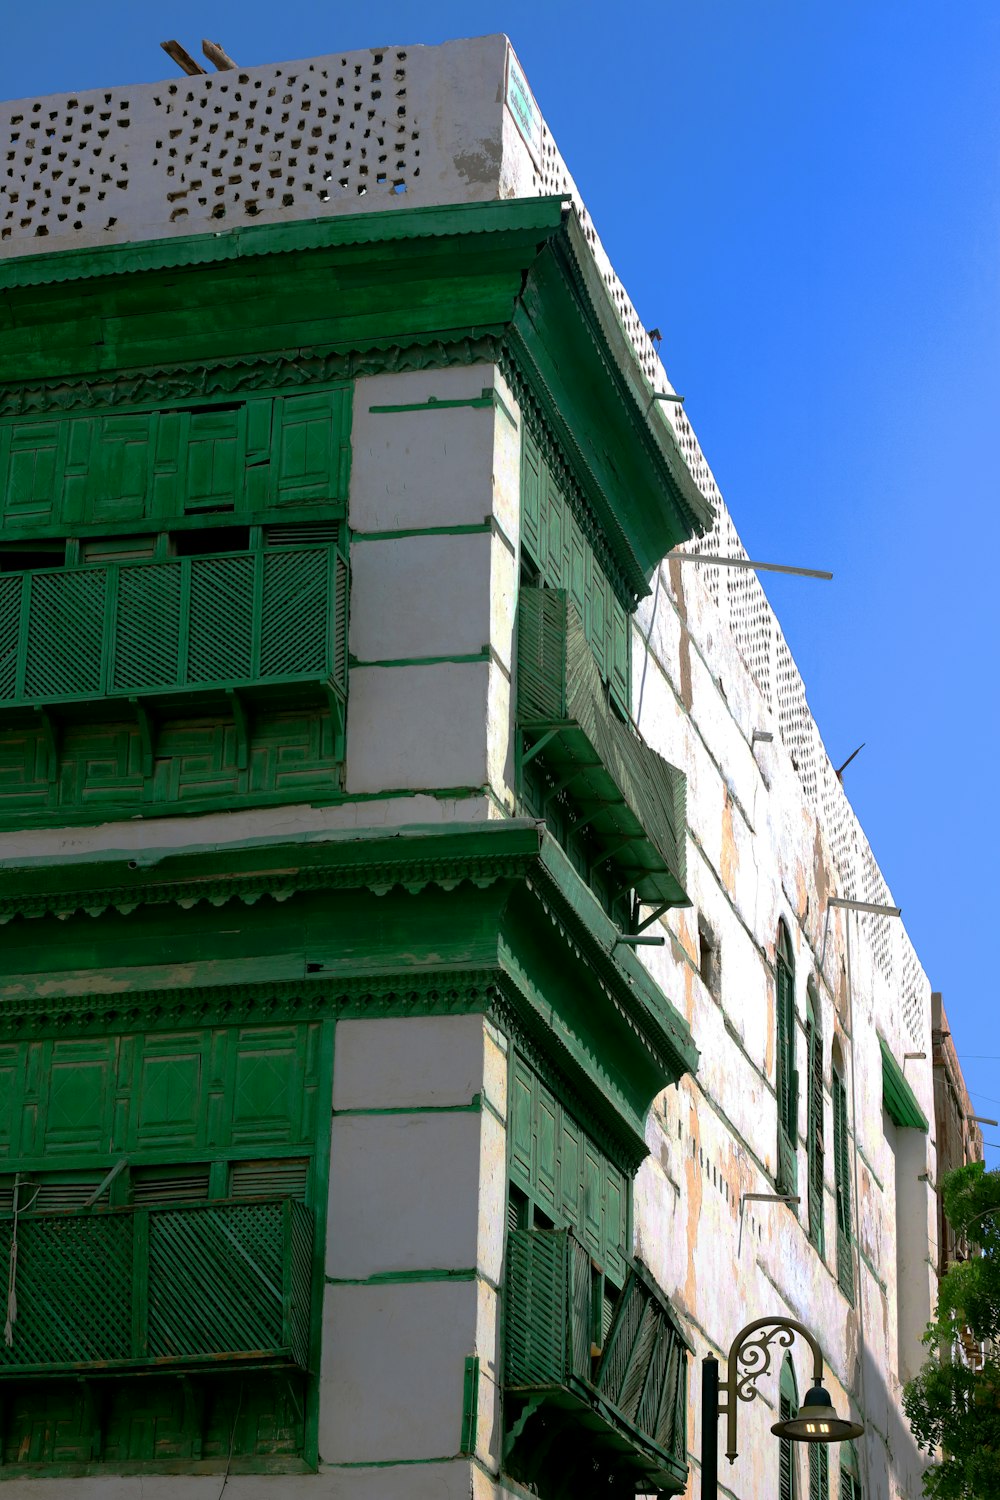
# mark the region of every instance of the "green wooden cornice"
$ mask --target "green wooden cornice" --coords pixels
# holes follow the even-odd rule
[[[146,851],[137,860],[121,852],[0,867],[0,911],[7,920],[5,977],[0,986],[0,1035],[65,1034],[310,1018],[324,1015],[483,1011],[522,1035],[555,1068],[618,1141],[618,1156],[641,1157],[645,1113],[656,1094],[698,1063],[687,1025],[630,950],[615,945],[617,930],[542,825],[526,819],[390,833],[253,841],[231,847]],[[233,902],[256,906],[252,921],[212,912]],[[279,955],[262,970],[253,942],[265,953]],[[178,906],[191,914],[179,928],[169,909]]]
[[[0,263],[0,414],[166,403],[371,372],[499,359],[562,450],[634,602],[665,551],[710,524],[711,515],[640,367],[573,212],[561,196],[326,218],[129,245],[15,258]]]

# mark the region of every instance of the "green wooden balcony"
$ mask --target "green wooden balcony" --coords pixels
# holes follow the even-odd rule
[[[682,773],[664,761],[612,707],[580,618],[565,590],[528,587],[521,590],[518,615],[517,724],[530,742],[522,757],[522,766],[537,755],[543,755],[557,786],[566,791],[597,838],[644,902],[661,906],[689,905],[685,889],[686,782]]]
[[[521,1229],[508,1233],[505,1290],[505,1388],[513,1415],[504,1452],[526,1483],[533,1480],[531,1417],[543,1411],[548,1418],[540,1445],[549,1457],[558,1441],[585,1466],[590,1457],[599,1456],[640,1493],[655,1491],[683,1492],[686,1482],[687,1343],[665,1298],[641,1267],[633,1264],[603,1335],[590,1253],[569,1231]],[[568,1477],[567,1493],[585,1493],[579,1473]],[[595,1336],[604,1340],[596,1354]]]
[[[230,1363],[307,1367],[312,1257],[311,1215],[300,1201],[276,1198],[146,1209],[127,1209],[20,1216],[17,1227],[16,1316],[11,1347],[0,1341],[0,1377],[137,1368],[220,1366]],[[13,1220],[0,1222],[0,1265],[9,1265]]]
[[[340,701],[346,693],[348,572],[346,560],[334,545],[326,545],[173,559],[165,562],[133,561],[0,575],[0,707],[47,708],[99,700],[189,699],[193,695],[311,683]]]

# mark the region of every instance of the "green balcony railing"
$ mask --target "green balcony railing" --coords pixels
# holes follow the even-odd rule
[[[579,617],[565,590],[531,587],[521,589],[518,616],[517,722],[529,742],[523,763],[540,754],[599,841],[606,846],[643,901],[663,905],[689,905],[685,891],[686,783],[683,774],[663,760],[613,709]]]
[[[346,691],[348,572],[346,560],[333,545],[97,565],[0,575],[0,706],[47,706],[115,697],[124,699],[303,682],[317,682],[342,697]]]
[[[593,1340],[601,1325],[593,1300],[599,1293],[589,1253],[569,1231],[523,1229],[508,1233],[505,1291],[505,1386],[508,1397],[519,1402],[519,1413],[509,1428],[508,1451],[530,1439],[526,1415],[544,1405],[570,1415],[566,1431],[571,1449],[612,1458],[616,1469],[634,1479],[636,1490],[683,1491],[686,1481],[686,1391],[688,1346],[667,1300],[639,1265],[631,1266],[598,1354]]]
[[[311,1215],[301,1202],[285,1198],[208,1203],[151,1209],[128,1209],[21,1216],[18,1221],[15,1284],[17,1307],[10,1346],[0,1342],[0,1376],[139,1367],[212,1365],[235,1360],[307,1367],[308,1355],[312,1245]],[[14,1225],[10,1218],[0,1222],[0,1265],[8,1266]]]

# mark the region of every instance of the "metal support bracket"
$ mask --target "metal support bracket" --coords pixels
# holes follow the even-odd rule
[[[552,729],[547,731],[532,745],[530,749],[522,753],[521,762],[522,769],[527,764],[544,749],[547,744],[557,735],[558,729]]]

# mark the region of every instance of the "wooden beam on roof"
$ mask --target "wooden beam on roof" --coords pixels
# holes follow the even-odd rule
[[[175,39],[161,42],[161,47],[181,69],[186,74],[190,76],[206,74],[207,70],[201,67]]]
[[[202,50],[205,57],[220,71],[232,70],[236,68],[237,64],[225,51],[220,43],[211,41],[203,38],[202,45]]]

